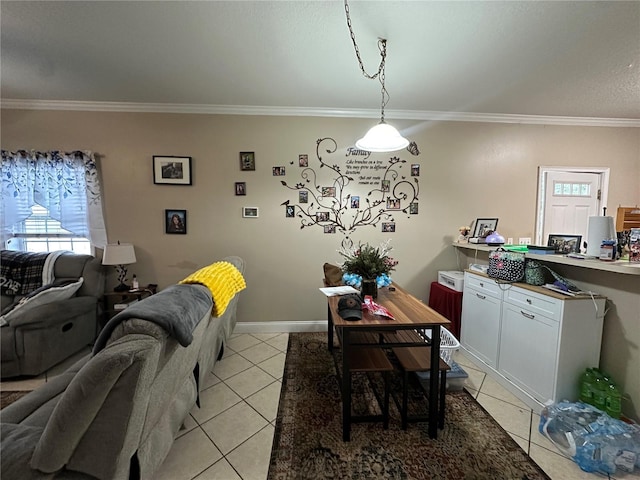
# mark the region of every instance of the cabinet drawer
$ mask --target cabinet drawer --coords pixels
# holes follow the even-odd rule
[[[470,288],[487,295],[497,298],[502,298],[502,290],[498,284],[493,279],[486,277],[475,275],[465,271],[465,277],[464,281],[465,289]]]
[[[514,287],[506,290],[504,301],[515,306],[532,313],[542,315],[556,321],[560,321],[563,300],[558,299],[520,288]]]

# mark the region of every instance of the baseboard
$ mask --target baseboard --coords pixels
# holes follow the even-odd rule
[[[327,320],[319,320],[317,321],[292,321],[270,322],[237,322],[233,334],[254,333],[281,333],[304,332],[327,332]]]

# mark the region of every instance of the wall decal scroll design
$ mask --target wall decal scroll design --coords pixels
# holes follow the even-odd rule
[[[326,233],[339,232],[347,236],[360,227],[394,224],[394,215],[405,213],[409,219],[417,213],[419,186],[418,178],[413,170],[410,176],[403,175],[399,172],[407,161],[394,155],[386,162],[369,158],[371,153],[347,148],[347,161],[340,165],[336,163],[331,164],[323,158],[324,153],[331,155],[337,152],[337,143],[333,138],[326,137],[316,140],[316,156],[320,166],[316,168],[310,166],[304,167],[300,174],[302,181],[291,186],[285,181],[280,181],[284,187],[297,192],[295,201],[287,200],[282,203],[290,214],[292,206],[301,223],[301,228],[318,226]],[[353,189],[356,185],[365,185],[371,187],[365,198],[354,194]],[[326,174],[328,170],[331,178],[326,184],[322,179],[320,173]],[[412,142],[410,154],[419,155],[416,144]],[[395,231],[395,223],[392,229],[382,229],[388,232]]]

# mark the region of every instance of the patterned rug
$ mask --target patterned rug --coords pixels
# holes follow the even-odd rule
[[[296,333],[290,334],[278,414],[274,437],[268,480],[299,479],[356,479],[361,480],[384,479],[529,479],[550,479],[517,444],[466,391],[448,392],[446,398],[446,420],[444,430],[439,430],[437,441],[428,437],[428,423],[410,423],[406,431],[401,430],[399,413],[392,399],[390,409],[390,427],[384,431],[381,423],[352,423],[351,442],[342,442],[341,402],[335,362],[327,348],[327,335],[323,333]],[[369,381],[363,376],[353,375],[353,412],[359,414],[366,410],[373,414],[379,412]],[[427,404],[416,384],[410,398],[413,403]]]
[[[30,392],[31,391],[0,391],[0,409],[2,409],[18,400]]]

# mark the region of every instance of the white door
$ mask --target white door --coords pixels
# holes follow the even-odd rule
[[[588,220],[589,216],[602,215],[601,207],[603,203],[603,192],[606,188],[605,181],[605,172],[571,171],[550,169],[541,173],[541,189],[540,196],[543,200],[543,205],[538,210],[540,214],[538,234],[535,241],[539,245],[547,245],[548,234],[560,234],[581,235],[583,243],[587,240]]]

